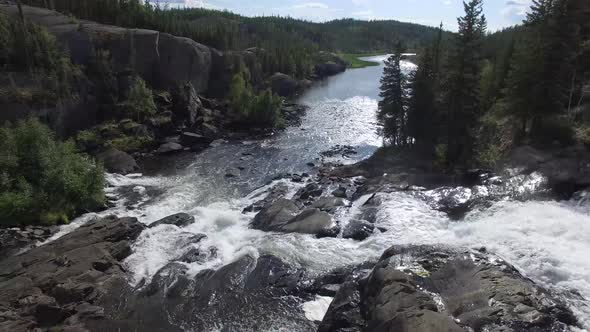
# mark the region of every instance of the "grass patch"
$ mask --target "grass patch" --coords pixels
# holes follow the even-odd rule
[[[375,56],[379,55],[383,55],[383,53],[368,53],[366,54],[338,54],[341,58],[350,63],[350,68],[356,69],[358,68],[362,68],[374,66],[379,66],[380,64],[379,62],[369,61],[363,60],[359,58],[366,57]]]

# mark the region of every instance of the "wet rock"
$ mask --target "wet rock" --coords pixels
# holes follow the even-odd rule
[[[344,199],[336,197],[322,197],[316,201],[312,204],[312,207],[320,209],[322,211],[328,212],[330,213],[334,213],[338,207],[342,207],[347,205]]]
[[[471,209],[474,203],[474,196],[470,188],[460,187],[453,188],[443,187],[427,192],[420,192],[418,194],[426,198],[430,205],[436,209],[446,213],[453,219],[460,219]]]
[[[271,189],[267,196],[263,199],[258,201],[247,207],[243,211],[244,213],[251,212],[256,212],[268,207],[276,201],[281,198],[285,197],[289,189],[287,185],[283,183],[279,183]]]
[[[154,222],[149,225],[150,229],[162,225],[174,225],[178,227],[184,227],[189,225],[195,222],[195,217],[185,213],[179,213],[164,218]]]
[[[197,331],[210,331],[221,325],[229,331],[260,330],[261,326],[270,330],[280,330],[285,320],[304,330],[315,330],[314,324],[306,319],[300,308],[301,302],[296,298],[309,296],[303,290],[307,280],[304,271],[292,267],[275,256],[263,255],[258,258],[246,254],[235,261],[216,270],[205,270],[193,277],[187,275],[187,269],[183,264],[170,263],[159,272],[140,294],[130,292],[128,296],[113,296],[116,300],[106,307],[105,314],[110,320],[101,320],[90,326],[92,330],[106,330],[110,331],[122,326],[122,330],[135,330],[182,331],[181,326],[190,326]]]
[[[48,244],[34,248],[18,256],[2,257],[0,264],[0,306],[2,310],[0,322],[0,331],[24,331],[38,328],[47,329],[58,328],[66,330],[72,328],[70,318],[76,314],[84,311],[86,306],[92,305],[109,291],[112,282],[119,281],[126,282],[126,276],[121,264],[126,255],[113,256],[113,253],[130,253],[131,242],[139,236],[144,226],[134,218],[123,218],[109,217],[101,220],[91,221],[68,234]]]
[[[358,241],[362,241],[369,237],[374,231],[375,227],[373,224],[363,220],[351,220],[348,224],[344,229],[343,234],[343,238],[349,239],[353,239]]]
[[[344,158],[357,154],[357,152],[354,147],[347,145],[336,145],[328,150],[320,153],[323,157],[328,157],[330,158],[340,156]]]
[[[182,151],[183,150],[183,146],[177,143],[169,142],[170,143],[165,143],[161,145],[160,146],[156,151],[157,154],[169,154]]]
[[[281,227],[281,230],[285,232],[293,232],[309,234],[317,234],[332,229],[333,223],[331,216],[327,213],[323,212],[318,209],[306,209],[295,217],[291,219],[288,223]]]
[[[294,196],[300,198],[298,199],[306,200],[310,198],[322,196],[323,190],[319,184],[315,183],[311,183],[300,189]]]
[[[181,134],[181,135],[180,139],[182,144],[189,147],[193,148],[203,148],[210,145],[213,140],[213,139],[204,136],[196,133],[186,131]]]
[[[332,227],[323,229],[316,233],[316,238],[320,239],[321,238],[327,238],[332,237],[330,238],[335,238],[339,235],[341,230],[340,226],[334,226]]]
[[[553,297],[546,291],[518,273],[516,269],[496,256],[474,250],[452,248],[441,246],[394,246],[386,251],[368,277],[349,281],[341,287],[320,326],[319,331],[347,331],[354,330],[389,331],[402,329],[409,331],[463,331],[467,330],[484,331],[566,331],[568,325],[575,325],[576,321],[570,310],[559,300]]]
[[[299,213],[300,206],[291,200],[281,198],[262,210],[256,215],[251,224],[251,228],[267,231],[282,231],[282,227],[285,225]]]
[[[347,198],[347,189],[344,187],[340,186],[340,187],[332,192],[332,195],[339,198]]]
[[[97,159],[101,161],[108,172],[115,173],[126,175],[127,174],[139,172],[140,168],[134,158],[128,154],[119,150],[112,148],[97,155]]]

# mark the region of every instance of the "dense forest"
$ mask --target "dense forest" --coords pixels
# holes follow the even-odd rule
[[[152,29],[190,38],[203,44],[222,50],[239,50],[255,47],[265,49],[262,65],[265,73],[281,72],[301,78],[309,76],[317,59],[319,50],[325,51],[349,53],[386,52],[392,50],[396,42],[402,40],[410,49],[416,49],[424,45],[436,35],[436,29],[422,25],[392,21],[362,21],[351,19],[336,20],[324,23],[317,23],[285,17],[246,17],[226,11],[219,11],[200,8],[164,8],[137,0],[23,0],[23,3],[41,7],[50,7],[81,19],[88,19],[104,23],[134,28]]]
[[[535,0],[523,25],[486,35],[486,18],[482,12],[483,0],[472,0],[465,3],[465,15],[458,19],[459,31],[449,43],[439,37],[433,40],[432,44],[421,51],[417,71],[407,76],[400,69],[401,56],[393,56],[388,60],[382,81],[379,117],[384,127],[384,133],[389,143],[400,146],[421,146],[433,152],[441,166],[453,168],[470,165],[493,166],[503,153],[518,144],[536,144],[544,146],[566,146],[577,142],[590,143],[590,127],[579,119],[578,113],[584,103],[585,91],[590,83],[590,8],[586,0]]]

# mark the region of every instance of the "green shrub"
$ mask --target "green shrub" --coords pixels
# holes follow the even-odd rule
[[[281,112],[282,98],[274,94],[268,89],[257,95],[253,92],[251,87],[248,82],[250,76],[248,70],[242,66],[242,69],[233,77],[230,88],[229,98],[232,108],[237,111],[241,118],[241,122],[248,126],[259,128],[279,128],[284,126],[284,120]]]
[[[435,146],[435,160],[434,162],[436,167],[443,169],[447,167],[447,156],[448,146],[445,144],[439,144]]]
[[[19,122],[13,126],[0,127],[0,223],[7,224],[50,223],[65,222],[80,211],[96,208],[104,203],[104,173],[103,168],[84,156],[77,153],[73,141],[63,142],[56,141],[50,129],[34,118]]]
[[[157,112],[157,108],[153,98],[152,90],[148,88],[144,80],[139,77],[136,77],[131,87],[128,99],[123,104],[125,110],[128,116],[137,120],[140,121],[151,115],[155,114]]]
[[[502,156],[502,152],[500,147],[496,145],[489,145],[483,150],[478,152],[476,159],[477,163],[481,166],[492,169],[495,166]]]
[[[147,136],[121,136],[123,137],[118,137],[111,140],[106,144],[111,147],[112,147],[125,152],[135,152],[140,151],[154,144],[154,138]]]

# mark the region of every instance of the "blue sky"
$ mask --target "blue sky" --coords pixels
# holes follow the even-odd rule
[[[217,9],[225,9],[248,16],[261,15],[280,15],[306,19],[319,22],[337,18],[348,17],[363,19],[390,19],[436,26],[442,21],[447,29],[457,30],[456,17],[463,14],[462,0],[159,0],[160,3],[165,2],[175,3],[181,6],[193,6]],[[530,0],[484,0],[484,10],[489,22],[489,30],[495,30],[521,22],[530,4]],[[158,0],[149,0],[153,3]]]

